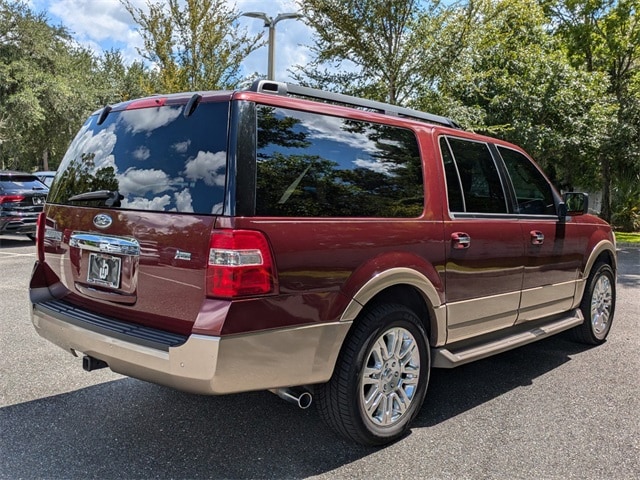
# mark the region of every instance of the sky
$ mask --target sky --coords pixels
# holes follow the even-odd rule
[[[66,27],[78,43],[89,48],[97,53],[114,48],[121,51],[125,60],[129,62],[140,58],[136,49],[142,46],[142,40],[137,30],[137,26],[119,0],[27,0],[27,4],[36,12],[45,12],[51,25],[62,25]],[[298,64],[305,65],[312,59],[309,47],[312,43],[312,30],[299,20],[286,19],[279,22],[276,28],[275,55],[275,79],[282,81],[294,81],[287,70]],[[228,0],[230,5],[234,4],[239,12],[263,12],[273,18],[282,13],[296,12],[298,8],[293,0]],[[267,72],[268,50],[266,45],[247,57],[241,67],[244,76],[256,72],[266,77]],[[240,28],[247,28],[250,34],[264,33],[266,40],[268,33],[262,20],[246,17],[240,17]],[[142,8],[147,4],[146,0],[132,0],[133,4]]]

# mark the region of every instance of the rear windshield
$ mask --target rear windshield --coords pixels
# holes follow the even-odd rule
[[[6,175],[0,175],[0,188],[5,191],[12,190],[43,190],[46,188],[44,184],[40,182],[37,178],[29,175],[10,176]]]
[[[70,146],[59,168],[60,175],[54,181],[48,201],[52,203],[85,206],[109,206],[125,209],[152,211],[209,214],[222,213],[226,175],[228,113],[229,102],[201,103],[190,117],[183,116],[183,105],[157,107],[111,112],[101,125],[97,125],[98,116],[94,115],[85,123]]]

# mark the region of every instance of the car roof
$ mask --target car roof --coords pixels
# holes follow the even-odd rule
[[[4,177],[6,179],[10,179],[11,177],[26,176],[37,178],[35,174],[25,172],[10,170],[0,170],[0,176]]]

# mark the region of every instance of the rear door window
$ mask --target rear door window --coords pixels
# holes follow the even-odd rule
[[[385,125],[281,108],[258,106],[258,134],[256,214],[260,216],[317,217],[417,217],[423,213],[424,197],[422,166],[416,136],[411,130]]]
[[[53,183],[49,199],[50,203],[91,206],[105,206],[105,198],[92,199],[78,195],[90,192],[116,192],[122,197],[113,206],[125,209],[166,212],[178,212],[206,214],[222,214],[227,165],[228,102],[203,103],[188,117],[184,117],[182,104],[111,112],[101,126],[97,124],[98,115],[92,116],[80,130],[67,152],[59,168],[61,172]]]
[[[508,212],[505,194],[498,170],[488,145],[486,143],[451,137],[443,137],[439,140],[444,164],[448,193],[449,209],[453,212],[477,213],[490,214],[494,213],[503,214]]]

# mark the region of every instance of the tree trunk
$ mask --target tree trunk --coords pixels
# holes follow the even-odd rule
[[[43,152],[42,156],[43,168],[44,171],[48,171],[49,169],[49,153],[47,149],[46,148]]]
[[[611,171],[611,163],[609,158],[605,155],[602,162],[602,177],[603,181],[602,188],[602,206],[600,214],[601,218],[610,223],[611,219]]]

